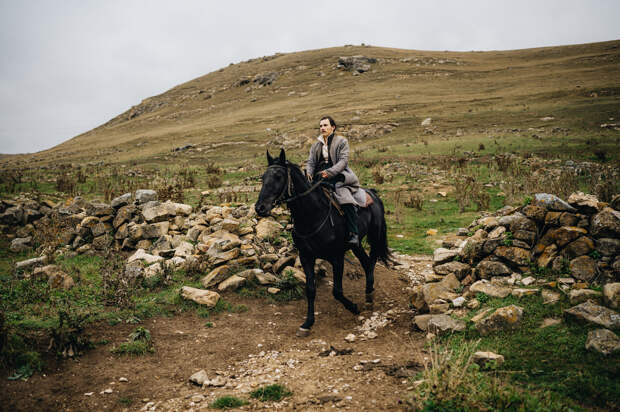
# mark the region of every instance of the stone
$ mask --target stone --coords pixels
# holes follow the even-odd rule
[[[500,246],[495,249],[494,254],[499,257],[505,260],[518,266],[528,266],[531,260],[531,255],[529,250],[524,249],[516,247],[506,246]]]
[[[483,247],[485,243],[485,239],[471,236],[473,237],[466,239],[459,254],[464,262],[468,262],[471,264],[481,259],[483,255]]]
[[[263,273],[261,270],[261,273],[257,273],[256,276],[257,281],[262,285],[267,285],[274,284],[278,281],[277,277],[270,273]]]
[[[356,335],[351,333],[352,334],[348,334],[344,339],[346,341],[350,343],[351,343],[355,342],[356,338]]]
[[[506,232],[506,228],[503,226],[499,226],[495,228],[488,234],[488,239],[498,239]]]
[[[419,315],[415,316],[413,321],[417,328],[423,331],[427,331],[428,329],[428,322],[433,315],[427,314],[422,314],[424,315]]]
[[[30,236],[23,238],[16,238],[11,241],[10,245],[9,250],[14,253],[20,253],[32,250],[31,241],[32,243],[32,238],[33,237]]]
[[[106,224],[102,223],[103,222],[99,222],[93,226],[91,226],[91,232],[93,237],[97,237],[102,235],[106,233],[107,229]]]
[[[575,318],[577,320],[584,321],[602,326],[606,328],[615,329],[620,328],[620,316],[617,312],[602,306],[597,305],[591,301],[587,301],[571,308],[564,310],[565,315]]]
[[[109,248],[112,244],[114,240],[113,241],[113,237],[107,234],[103,234],[103,235],[98,236],[93,239],[92,244],[93,248],[97,250],[105,250]]]
[[[139,204],[143,204],[148,202],[151,201],[157,201],[158,199],[157,191],[145,189],[140,189],[142,190],[136,190],[135,195],[136,202]]]
[[[527,205],[522,209],[522,213],[529,218],[535,220],[536,222],[543,223],[545,220],[546,209],[542,207],[533,205]]]
[[[523,316],[523,308],[515,305],[510,305],[505,307],[499,308],[489,316],[478,321],[475,325],[480,334],[484,336],[496,331],[503,330],[516,329],[521,323]]]
[[[570,261],[569,267],[571,275],[575,278],[581,280],[588,282],[594,279],[596,275],[596,262],[589,256],[580,256]]]
[[[607,356],[620,351],[620,338],[613,332],[607,329],[597,329],[589,332],[587,338],[585,346],[586,350],[593,350]]]
[[[430,314],[441,314],[445,313],[450,309],[450,305],[447,303],[436,303],[434,304],[430,304],[428,305],[429,309]]]
[[[146,224],[142,225],[142,237],[148,239],[159,238],[159,237],[167,235],[169,230],[170,224],[167,220],[159,223]]]
[[[620,255],[620,239],[616,238],[601,238],[596,240],[596,249],[601,255],[610,257]]]
[[[523,285],[528,286],[534,283],[535,283],[536,279],[534,277],[530,276],[527,277],[522,279],[521,282]]]
[[[204,305],[208,307],[214,307],[219,300],[220,296],[217,292],[185,286],[181,288],[181,296],[186,299],[191,300],[199,304]]]
[[[537,289],[517,288],[512,290],[511,294],[516,297],[519,298],[526,296],[530,296],[537,295],[540,291],[541,290]]]
[[[174,256],[182,257],[185,258],[192,255],[194,249],[194,245],[188,242],[184,241],[179,244],[175,249]]]
[[[299,282],[305,284],[306,282],[306,277],[304,272],[303,271],[292,266],[287,266],[281,271],[282,275],[285,275],[290,274]]]
[[[115,209],[119,209],[120,207],[128,205],[131,201],[132,197],[132,193],[126,193],[113,199],[112,200],[110,206]]]
[[[145,268],[144,269],[144,277],[147,279],[160,275],[163,271],[163,270],[162,266],[160,262],[157,262]]]
[[[286,256],[279,259],[274,263],[272,268],[274,273],[278,273],[280,272],[282,268],[293,265],[295,260],[295,256]]]
[[[132,217],[136,210],[135,206],[131,205],[122,206],[117,212],[113,221],[113,227],[116,229],[123,224],[127,222],[131,221]]]
[[[541,293],[543,300],[543,304],[553,304],[559,302],[561,298],[561,294],[559,292],[555,292],[547,289],[543,289]]]
[[[550,267],[549,266],[557,255],[558,248],[554,243],[544,249],[541,254],[537,259],[537,265],[542,268]]]
[[[47,261],[48,260],[47,256],[40,256],[42,257],[38,257],[16,262],[15,267],[16,270],[18,271],[22,270],[26,270],[34,267],[44,265]]]
[[[190,382],[195,384],[201,386],[205,383],[204,382],[208,380],[208,376],[205,370],[204,369],[197,372],[190,376],[189,380]]]
[[[605,207],[602,211],[593,216],[591,220],[591,225],[590,232],[595,237],[607,237],[616,239],[620,238],[620,212],[609,207]]]
[[[144,249],[138,249],[133,255],[128,258],[127,262],[130,263],[137,260],[142,260],[146,262],[147,264],[151,264],[156,262],[160,262],[164,260],[161,256],[156,256],[146,253]]]
[[[233,275],[228,278],[220,283],[218,286],[218,290],[221,292],[229,290],[235,290],[242,286],[246,283],[247,279],[236,275]]]
[[[276,294],[280,292],[280,289],[278,288],[273,287],[269,287],[268,289],[267,287],[267,292],[271,294]]]
[[[454,319],[447,315],[443,314],[434,315],[429,319],[428,324],[428,331],[435,334],[439,336],[455,332],[461,332],[465,330],[466,326],[465,322],[460,320]]]
[[[60,270],[57,270],[50,274],[48,280],[48,284],[51,288],[56,289],[62,289],[67,290],[72,288],[76,284],[71,276]]]
[[[564,212],[562,211],[576,212],[577,210],[569,204],[558,197],[554,195],[545,193],[538,193],[534,195],[534,199],[533,204],[543,207],[549,211],[553,211]]]
[[[495,276],[509,276],[512,272],[506,265],[499,261],[483,260],[476,267],[476,274],[482,279],[489,279]]]
[[[434,250],[433,259],[433,265],[439,265],[445,263],[454,259],[459,253],[455,250],[451,250],[443,248],[439,248]]]
[[[485,308],[487,309],[482,309],[481,311],[471,318],[471,322],[475,323],[474,324],[485,318],[488,314],[489,314],[494,310],[491,308]]]
[[[489,231],[494,229],[495,228],[499,225],[498,219],[495,217],[491,216],[489,217],[485,217],[478,219],[477,224],[483,226],[485,230]]]
[[[268,217],[269,218],[262,218],[258,223],[255,228],[256,234],[256,238],[260,240],[270,239],[276,237],[281,233],[283,229],[281,225],[272,218]]]
[[[249,269],[236,273],[236,275],[250,281],[256,280],[258,275],[262,275],[263,274],[263,270],[261,269],[255,268],[253,269]]]
[[[567,200],[570,205],[574,207],[581,212],[588,214],[593,214],[599,211],[599,202],[595,195],[585,194],[582,192],[577,192],[571,194]]]
[[[231,233],[237,233],[240,225],[240,222],[234,219],[226,218],[220,222],[221,228],[223,230],[227,231]]]
[[[489,363],[494,364],[498,366],[502,365],[504,361],[504,356],[502,355],[496,354],[492,352],[484,351],[478,351],[473,354],[472,360],[476,363],[482,367],[486,367]]]
[[[471,271],[471,267],[467,264],[455,261],[450,262],[435,266],[433,269],[437,274],[442,275],[454,274],[458,279],[463,279]]]
[[[421,123],[420,125],[424,127],[431,126],[432,122],[432,118],[428,117],[430,118],[425,118]]]
[[[569,293],[569,302],[574,305],[590,300],[594,302],[600,302],[602,298],[602,293],[594,290],[588,289],[572,289]]]
[[[482,249],[482,254],[486,256],[486,255],[490,255],[494,252],[497,247],[504,244],[505,238],[506,237],[500,237],[498,238],[489,238],[485,240]],[[498,226],[502,228],[504,227],[502,226]]]
[[[603,300],[606,305],[611,308],[616,309],[620,309],[620,283],[608,283],[603,286]]]
[[[429,236],[433,236],[437,235],[438,232],[437,229],[429,229],[426,231],[426,235]]]
[[[511,294],[511,289],[507,287],[503,287],[494,285],[487,280],[480,280],[473,283],[470,287],[470,292],[475,293],[483,293],[491,297],[504,298]]]
[[[230,266],[226,265],[221,265],[214,269],[201,279],[201,284],[206,288],[208,288],[216,285],[228,278],[232,274],[232,270]]]
[[[199,237],[200,242],[207,246],[205,250],[207,250],[215,244],[217,244],[219,249],[223,251],[229,250],[237,247],[241,245],[241,239],[236,235],[224,230],[219,230],[209,234],[207,232],[203,232]]]
[[[462,307],[465,304],[466,300],[463,296],[460,296],[460,297],[453,299],[452,302],[453,307],[458,308]]]
[[[237,248],[230,250],[224,251],[220,251],[217,245],[213,245],[207,252],[206,254],[208,257],[208,261],[210,265],[215,266],[219,265],[237,258],[240,254],[240,250]]]
[[[474,310],[479,308],[480,306],[480,301],[479,301],[476,299],[472,299],[466,305],[468,309]]]

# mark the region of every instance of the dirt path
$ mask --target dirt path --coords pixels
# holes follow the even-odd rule
[[[80,358],[59,363],[57,368],[44,375],[37,374],[25,382],[1,381],[0,386],[1,408],[8,410],[64,410],[68,411],[95,410],[168,410],[209,409],[208,405],[218,397],[228,394],[249,400],[250,404],[238,409],[324,410],[335,407],[353,410],[392,410],[401,408],[399,401],[406,399],[410,381],[406,378],[421,369],[423,337],[419,332],[411,332],[411,318],[405,288],[408,284],[395,272],[378,265],[376,273],[376,288],[374,312],[366,311],[359,317],[352,315],[332,298],[330,277],[322,279],[318,287],[316,323],[309,338],[296,338],[295,333],[305,315],[305,300],[275,305],[262,300],[243,298],[231,292],[223,297],[234,304],[245,304],[249,310],[243,313],[221,313],[208,319],[216,325],[211,328],[205,326],[207,320],[192,313],[168,318],[152,318],[143,323],[151,331],[156,351],[153,355],[137,357],[120,357],[110,353],[111,347],[124,341],[135,325],[110,326],[102,324],[90,331],[95,341],[104,339],[110,342],[90,351]],[[250,400],[248,391],[272,383],[282,383],[294,393],[279,403]],[[227,383],[222,387],[199,387],[188,382],[188,377],[203,368],[210,379],[220,376]],[[345,276],[344,293],[358,303],[363,303],[364,279]],[[338,354],[329,350],[331,346],[338,350],[350,350],[350,354]],[[351,332],[357,336],[353,343],[343,339]],[[376,332],[376,338],[364,337],[363,325],[367,332]],[[109,388],[113,391],[109,394],[100,393]],[[118,381],[122,376],[127,382]]]

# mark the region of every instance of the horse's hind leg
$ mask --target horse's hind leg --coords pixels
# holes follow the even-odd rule
[[[356,304],[355,304],[345,297],[343,293],[342,283],[344,263],[344,255],[338,257],[331,261],[333,269],[333,296],[344,305],[346,309],[347,309],[354,314],[359,314],[360,312]]]
[[[351,249],[355,255],[359,260],[364,270],[366,279],[365,296],[365,305],[367,309],[372,309],[373,305],[374,279],[374,269],[377,261],[376,257],[372,257],[368,256],[363,248],[361,246]]]

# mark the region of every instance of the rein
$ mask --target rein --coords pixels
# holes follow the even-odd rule
[[[291,175],[291,170],[289,166],[275,165],[271,165],[267,168],[282,168],[287,170],[287,181],[280,194],[273,202],[274,205],[291,202],[309,194],[322,184],[324,180],[319,180],[308,189],[299,194],[293,195],[293,189],[294,191]],[[315,235],[324,227],[330,216],[332,208],[332,202],[329,200],[329,209],[325,217],[317,229],[310,233],[306,234],[301,234],[295,230],[295,226],[293,224],[293,231],[299,238],[305,239]],[[285,198],[287,192],[289,197]]]

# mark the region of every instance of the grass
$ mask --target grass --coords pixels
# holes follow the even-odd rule
[[[567,321],[555,326],[539,329],[542,319],[551,317],[562,318],[564,309],[572,306],[566,298],[553,305],[543,305],[541,296],[528,296],[521,298],[510,296],[504,299],[493,298],[477,296],[483,304],[479,311],[488,307],[496,308],[514,304],[524,308],[524,318],[520,327],[513,331],[502,331],[481,338],[471,322],[464,334],[442,338],[441,343],[445,348],[455,351],[470,344],[473,340],[478,341],[477,350],[490,351],[501,354],[505,357],[505,362],[498,370],[502,385],[514,386],[543,394],[550,403],[552,399],[565,399],[560,403],[572,407],[577,404],[614,409],[620,404],[620,389],[617,384],[617,377],[620,372],[620,363],[617,355],[607,357],[585,349],[585,343],[588,332],[596,327]],[[471,312],[465,320],[469,319],[478,312]],[[544,406],[551,407],[542,402],[539,409]]]
[[[151,338],[150,331],[142,327],[138,327],[130,334],[127,342],[122,343],[118,346],[111,349],[111,352],[120,355],[128,355],[139,356],[148,353],[153,353],[155,352]]]
[[[218,398],[210,404],[211,407],[217,409],[223,409],[236,408],[248,404],[247,401],[234,396],[223,396]]]
[[[249,393],[251,397],[263,401],[279,401],[286,397],[291,396],[292,392],[288,390],[285,386],[278,384],[272,384],[255,390]]]

